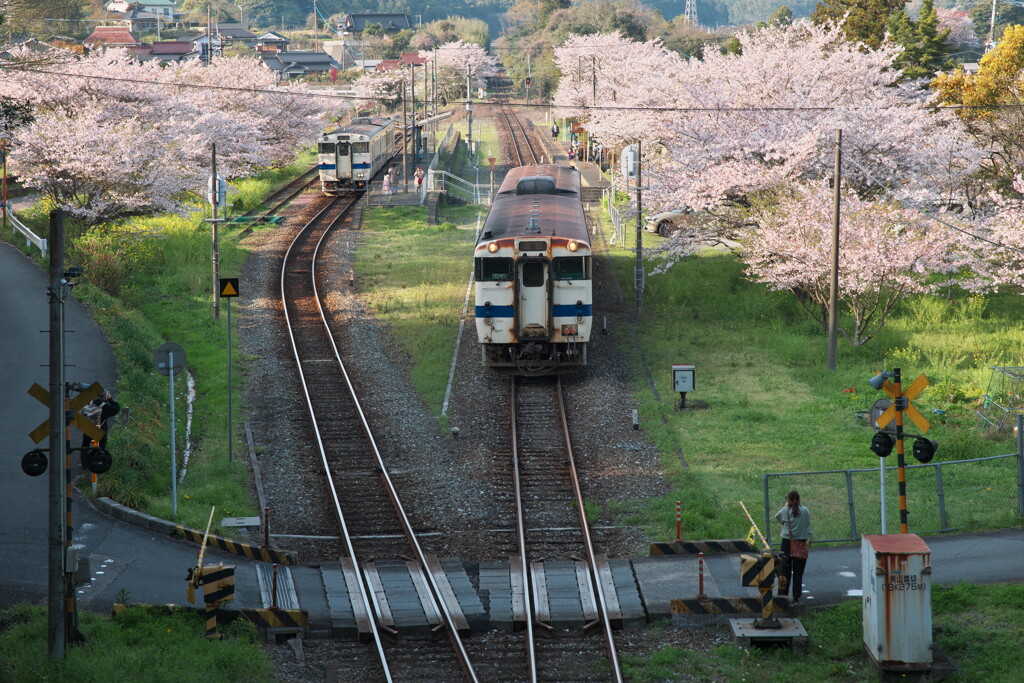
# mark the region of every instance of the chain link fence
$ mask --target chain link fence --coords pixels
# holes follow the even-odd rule
[[[1018,428],[1017,453],[956,461],[909,465],[905,467],[909,532],[920,533],[977,530],[1019,525],[1024,508],[1024,433]],[[791,490],[799,490],[802,502],[811,510],[816,542],[841,541],[856,541],[864,534],[896,533],[900,524],[897,466],[885,466],[886,530],[881,525],[881,468],[855,469],[809,472],[771,473],[763,475],[764,530],[769,543],[779,541],[774,513],[785,505],[786,494]],[[895,462],[895,454],[884,460]]]

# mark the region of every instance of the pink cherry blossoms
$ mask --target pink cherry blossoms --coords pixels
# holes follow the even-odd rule
[[[180,210],[187,194],[201,192],[209,172],[210,142],[218,143],[218,172],[233,178],[255,169],[290,162],[299,146],[309,143],[320,130],[324,103],[314,98],[297,96],[299,90],[275,85],[275,76],[256,58],[217,59],[210,67],[195,61],[160,67],[156,62],[136,63],[122,50],[107,50],[82,59],[69,55],[19,70],[16,61],[5,65],[0,94],[32,103],[35,121],[11,132],[10,170],[29,187],[36,188],[71,213],[93,222],[133,213]]]

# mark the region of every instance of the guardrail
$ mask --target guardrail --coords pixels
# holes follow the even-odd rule
[[[43,256],[45,256],[47,249],[47,240],[36,235],[15,216],[13,212],[8,210],[6,206],[2,210],[7,223],[11,225],[14,231],[22,234],[26,239],[27,245],[33,245],[40,249]]]

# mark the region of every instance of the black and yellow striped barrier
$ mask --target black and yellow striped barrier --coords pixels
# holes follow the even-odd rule
[[[651,543],[649,553],[652,556],[659,555],[670,555],[708,553],[731,553],[756,552],[757,548],[744,539],[725,539],[723,540],[688,541]]]
[[[769,555],[741,555],[740,562],[741,585],[758,588],[770,588],[774,585],[775,573],[775,560],[773,556]]]
[[[710,598],[672,599],[670,605],[671,613],[678,615],[746,614],[758,614],[763,612],[764,605],[762,597],[728,597]],[[773,600],[773,606],[775,610],[782,611],[787,603]]]
[[[283,565],[294,566],[298,564],[297,555],[292,551],[270,549],[239,542],[210,534],[206,538],[207,545],[235,555],[238,555],[261,561]],[[195,529],[179,525],[175,525],[174,534],[188,541],[200,544],[203,542],[204,533]]]
[[[259,628],[304,630],[308,628],[308,612],[304,610],[284,609],[245,609],[243,610],[233,610],[232,614],[239,618],[245,618]]]

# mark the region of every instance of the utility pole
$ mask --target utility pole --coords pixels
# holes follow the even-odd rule
[[[472,114],[471,79],[471,66],[467,64],[467,99],[468,125],[467,144],[470,154],[470,160],[473,161],[472,123],[473,119]]]
[[[65,388],[63,354],[63,298],[66,292],[64,281],[64,234],[63,213],[59,209],[50,213],[49,361],[50,415],[49,451],[50,459],[48,508],[48,640],[50,660],[57,661],[63,659],[67,642],[66,601],[74,599],[74,594],[68,595],[64,573],[65,535],[64,463],[66,442],[62,432],[65,428],[64,404]]]
[[[2,196],[0,196],[0,211],[2,211],[2,227],[5,232],[8,227],[8,212],[7,169],[7,139],[3,137],[0,141],[0,155],[2,155]]]
[[[216,159],[216,144],[215,141],[212,145],[212,168],[211,187],[213,199],[212,204],[212,253],[213,289],[214,297],[213,302],[215,320],[219,320],[219,256],[218,223],[217,211],[218,207],[220,190]]]
[[[437,92],[437,49],[435,45],[433,49],[433,58],[431,63],[433,100],[432,114],[437,115],[437,99],[438,101]]]
[[[597,92],[596,83],[596,57],[592,55],[592,104],[596,106],[596,90]]]
[[[528,50],[527,55],[527,68],[526,91],[526,102],[528,106],[530,102],[530,97],[529,93],[530,89],[530,85],[532,77],[531,54]]]
[[[406,177],[408,174],[408,144],[410,135],[408,132],[408,116],[406,108],[406,102],[405,83],[403,78],[402,82],[401,91],[403,118],[403,158],[402,165],[403,163],[402,173],[403,181],[406,186],[404,191],[408,191],[408,182]]]
[[[318,34],[318,22],[317,13],[316,0],[313,0],[313,8],[314,30],[313,41],[314,39],[313,51],[316,52],[317,50]]]
[[[833,224],[829,302],[828,337],[828,369],[837,370],[837,314],[838,302],[839,242],[841,189],[841,156],[842,130],[838,128],[835,132],[834,175],[833,181],[834,191]]]
[[[415,65],[410,62],[410,82],[411,114],[412,122],[411,131],[413,154],[418,160],[419,136],[416,125],[417,117],[415,98]]]
[[[213,52],[211,27],[212,15],[212,11],[211,6],[208,6],[207,36],[207,66],[211,65],[212,59],[212,50]]]
[[[641,143],[638,139],[637,144],[636,196],[637,211],[636,216],[636,251],[634,276],[635,286],[635,311],[637,316],[641,315],[642,310],[644,279],[642,248],[643,222],[642,213],[642,176]]]

